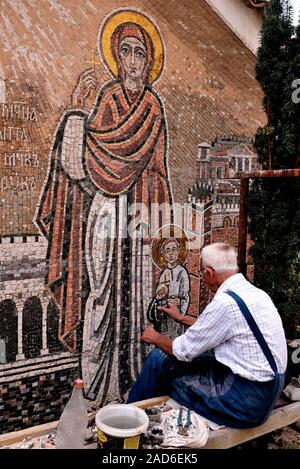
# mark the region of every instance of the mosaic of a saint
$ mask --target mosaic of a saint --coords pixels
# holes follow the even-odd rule
[[[57,130],[52,148],[50,171],[39,206],[37,224],[49,241],[46,283],[60,312],[60,339],[71,352],[79,351],[87,398],[95,399],[101,404],[114,399],[122,399],[139,372],[145,352],[137,339],[147,320],[147,309],[153,293],[153,272],[151,264],[151,239],[143,237],[142,227],[149,222],[151,204],[172,203],[167,164],[167,132],[163,104],[151,85],[162,73],[164,61],[164,48],[158,29],[147,17],[136,11],[120,10],[108,17],[100,28],[99,41],[99,54],[114,79],[104,86],[98,87],[92,72],[88,70],[81,75],[72,97],[76,110],[65,113]],[[96,86],[95,103],[89,114],[80,109],[86,98]],[[146,208],[136,219],[131,207],[141,202]],[[135,227],[135,237],[128,236],[125,229],[131,221]]]
[[[149,320],[153,323],[155,328],[160,332],[174,338],[183,333],[183,327],[176,323],[170,318],[158,311],[157,307],[175,303],[182,315],[187,314],[190,301],[190,283],[189,274],[184,264],[188,254],[188,240],[183,230],[179,227],[172,225],[163,227],[157,234],[152,243],[152,258],[154,263],[161,270],[159,280],[156,288],[155,295],[149,306],[148,313]],[[168,237],[165,233],[168,232]]]

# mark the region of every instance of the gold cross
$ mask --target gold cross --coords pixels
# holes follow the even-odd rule
[[[169,277],[168,279],[165,272],[163,281],[160,282],[163,286],[167,286],[167,288],[170,283]]]
[[[92,65],[94,70],[95,70],[95,65],[100,65],[100,62],[95,60],[95,55],[94,57],[95,51],[95,49],[91,49],[91,60],[85,60],[85,63]],[[89,95],[92,99],[94,95],[94,94],[93,90],[91,90]]]
[[[95,60],[95,55],[94,57],[95,51],[95,49],[91,49],[91,58],[90,60],[86,60],[85,63],[93,65],[93,67],[96,65],[100,65],[100,62]]]

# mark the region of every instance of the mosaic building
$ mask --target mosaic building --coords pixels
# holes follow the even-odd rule
[[[210,144],[203,142],[199,144],[198,158],[197,160],[199,181],[190,191],[191,197],[196,197],[201,200],[210,194],[213,201],[212,216],[212,242],[220,241],[229,242],[237,247],[238,235],[238,222],[240,195],[240,180],[231,178],[238,172],[247,172],[259,170],[261,169],[257,156],[250,139],[236,136],[229,136],[225,137],[219,137]]]

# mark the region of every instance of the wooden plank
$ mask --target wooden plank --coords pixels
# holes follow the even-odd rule
[[[45,424],[39,425],[25,429],[0,435],[0,447],[12,444],[23,440],[26,438],[32,438],[46,434],[56,430],[57,425],[59,421],[55,421]]]
[[[26,438],[33,438],[44,435],[51,432],[56,430],[58,424],[58,420],[48,423],[39,425],[21,430],[8,433],[0,435],[0,447],[8,445],[15,443],[20,442]],[[96,412],[92,412],[88,414],[88,424],[90,425],[94,423],[95,417]]]
[[[130,404],[130,405],[134,405],[139,408],[144,409],[150,408],[164,403],[165,402],[169,399],[169,396],[165,395],[167,396],[161,396],[144,400],[138,401],[131,403]]]
[[[260,426],[248,429],[240,429],[226,428],[214,431],[210,431],[210,436],[208,442],[202,449],[225,449],[230,448],[281,428],[291,424],[300,419],[300,402],[296,402],[274,410],[273,410],[267,421]]]
[[[44,435],[51,432],[56,430],[58,422],[58,419],[57,421],[35,426],[29,428],[0,435],[0,447],[8,445],[19,442],[27,438],[33,438]],[[160,397],[139,401],[131,404],[144,409],[149,408],[163,403],[170,398],[168,396],[160,396]],[[93,423],[95,419],[96,412],[91,412],[88,417],[89,425]]]
[[[210,436],[208,442],[202,449],[215,449],[219,448],[226,449],[258,437],[295,422],[300,419],[300,402],[296,402],[273,410],[268,420],[263,424],[257,427],[249,429],[238,429],[226,428],[215,431],[210,431]],[[38,437],[56,430],[58,421],[52,422],[32,427],[22,430],[0,435],[0,447],[19,442],[29,437],[30,438]],[[160,396],[155,398],[138,401],[131,404],[143,409],[149,408],[166,402],[170,396]],[[89,414],[89,424],[94,420],[95,413]]]
[[[8,433],[0,435],[0,447],[8,445],[19,442],[27,438],[33,438],[44,435],[51,432],[56,430],[58,422],[58,420],[56,421],[28,428],[21,430]],[[160,397],[139,401],[131,404],[143,409],[155,406],[160,404],[164,402],[169,399],[169,396],[160,396]],[[96,412],[89,413],[88,420],[90,426],[94,421]]]

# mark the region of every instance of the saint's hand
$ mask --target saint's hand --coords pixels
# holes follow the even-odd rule
[[[95,74],[94,68],[89,68],[80,75],[78,82],[74,90],[72,97],[72,104],[76,106],[83,107],[86,99],[89,95],[91,91],[97,87],[97,80]]]
[[[153,327],[152,325],[144,330],[140,339],[140,341],[150,344],[156,345],[158,337],[160,337],[160,335]]]
[[[168,299],[168,305],[172,305],[173,304],[178,305],[176,306],[180,305],[180,299],[178,297],[172,296]]]
[[[159,306],[158,309],[159,310],[163,312],[176,321],[180,321],[182,319],[182,315],[179,310],[175,301],[174,303],[169,302],[168,306],[166,307]]]

